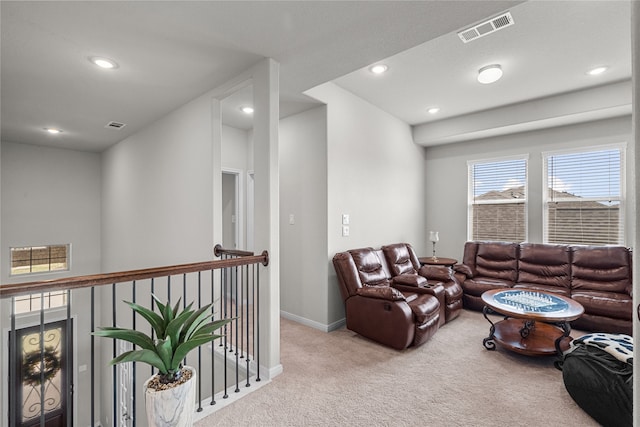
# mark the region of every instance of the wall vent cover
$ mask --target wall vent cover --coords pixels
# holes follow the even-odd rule
[[[112,129],[116,129],[118,130],[127,125],[119,122],[111,121],[104,127],[107,128]]]
[[[507,12],[463,30],[457,33],[461,40],[466,43],[492,33],[501,29],[505,28],[514,24],[514,20],[510,12]]]

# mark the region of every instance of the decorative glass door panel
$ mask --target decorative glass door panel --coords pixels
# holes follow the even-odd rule
[[[27,328],[16,331],[17,339],[17,366],[12,367],[12,372],[17,373],[17,390],[10,394],[17,398],[12,401],[12,405],[17,405],[15,412],[17,416],[18,426],[25,427],[40,425],[43,410],[46,427],[67,426],[67,417],[71,415],[70,407],[71,399],[68,399],[70,376],[67,370],[67,359],[71,354],[71,344],[66,341],[67,329],[67,320],[46,324],[42,336],[40,326]]]

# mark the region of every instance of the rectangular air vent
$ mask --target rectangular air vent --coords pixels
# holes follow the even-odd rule
[[[126,124],[113,121],[111,121],[104,127],[107,128],[112,129],[116,129],[118,130],[126,126]]]
[[[513,25],[514,23],[513,17],[511,16],[510,11],[490,19],[458,32],[458,35],[463,42],[466,43],[492,33],[506,27]]]

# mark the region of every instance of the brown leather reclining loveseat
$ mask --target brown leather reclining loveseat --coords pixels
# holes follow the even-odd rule
[[[557,293],[571,298],[583,305],[585,311],[582,317],[572,323],[573,327],[590,331],[632,334],[632,255],[628,248],[621,246],[590,246],[492,242],[466,242],[462,264],[455,265],[455,277],[462,286],[464,293],[463,299],[465,308],[483,310],[481,296],[486,290],[502,288],[526,288]]]
[[[453,277],[452,271],[446,267],[421,266],[411,245],[403,243],[384,246],[380,249],[366,248],[356,249],[336,254],[333,261],[345,307],[347,328],[368,338],[397,349],[403,349],[409,346],[417,346],[427,341],[441,325],[457,317],[462,307],[462,290]]]

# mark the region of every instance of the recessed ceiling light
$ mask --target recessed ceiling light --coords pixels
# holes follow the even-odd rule
[[[254,108],[250,106],[243,106],[239,108],[243,113],[248,114],[252,114],[254,112]]]
[[[503,74],[502,70],[500,65],[496,64],[492,64],[481,68],[478,72],[477,81],[483,84],[489,84],[495,82],[501,78]]]
[[[378,64],[371,66],[369,70],[373,73],[376,74],[381,74],[385,73],[388,70],[388,66],[384,64]]]
[[[62,130],[55,128],[45,128],[46,131],[51,134],[57,134],[62,133]]]
[[[599,66],[594,68],[593,68],[588,71],[587,74],[594,76],[597,75],[604,73],[608,68],[607,66]]]
[[[440,108],[438,107],[432,107],[427,110],[427,112],[431,114],[435,114],[439,112],[440,110]]]
[[[90,57],[89,59],[93,64],[105,69],[113,69],[118,68],[118,64],[114,61],[110,59],[102,57]]]

